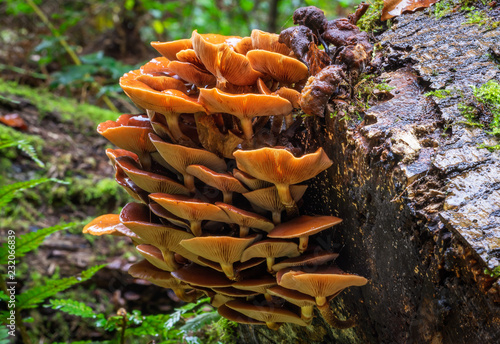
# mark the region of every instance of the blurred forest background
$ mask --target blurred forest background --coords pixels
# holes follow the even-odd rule
[[[203,303],[186,306],[172,293],[143,281],[135,280],[127,274],[128,267],[139,259],[131,243],[123,239],[85,236],[81,234],[82,226],[97,215],[118,212],[131,199],[114,181],[114,173],[104,152],[110,145],[94,131],[99,122],[116,119],[121,112],[134,113],[138,111],[122,93],[117,81],[124,73],[141,65],[158,55],[148,42],[172,40],[189,37],[195,28],[201,33],[247,36],[255,28],[277,33],[293,24],[292,15],[297,7],[314,5],[324,10],[328,19],[347,16],[362,0],[215,0],[193,0],[171,1],[136,0],[111,1],[107,0],[0,0],[0,225],[1,241],[5,241],[7,230],[15,230],[19,245],[35,238],[36,244],[26,246],[16,265],[18,302],[24,302],[22,308],[18,307],[17,336],[9,338],[3,325],[0,329],[0,343],[93,343],[97,342],[120,343],[161,343],[231,343],[231,324],[220,319],[212,308]],[[5,321],[6,291],[0,293],[0,322]],[[6,264],[2,259],[5,248],[0,248],[0,264]],[[382,1],[377,0],[373,9],[380,9]],[[0,273],[5,275],[6,269],[2,265]]]

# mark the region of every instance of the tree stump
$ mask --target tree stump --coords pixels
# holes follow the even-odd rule
[[[457,106],[471,91],[470,85],[480,85],[491,79],[500,80],[500,66],[488,55],[499,51],[500,28],[491,30],[467,23],[465,13],[453,13],[438,20],[428,10],[398,17],[393,28],[378,38],[385,50],[386,67],[384,76],[393,89],[391,99],[370,108],[359,125],[345,119],[340,106],[330,103],[330,113],[338,113],[317,123],[310,137],[316,137],[334,163],[328,171],[315,178],[306,195],[303,212],[311,214],[330,214],[344,219],[342,224],[314,238],[317,244],[341,253],[337,263],[343,270],[367,277],[371,280],[365,287],[348,289],[330,303],[341,320],[356,315],[358,326],[345,330],[331,329],[317,313],[312,325],[305,327],[285,324],[276,332],[260,326],[238,326],[240,341],[247,343],[500,343],[500,282],[484,274],[484,268],[492,269],[500,264],[500,153],[478,148],[481,143],[498,144],[494,138],[483,130],[466,126]],[[441,99],[423,94],[436,89],[454,90],[451,96]],[[500,21],[499,9],[487,13]]]

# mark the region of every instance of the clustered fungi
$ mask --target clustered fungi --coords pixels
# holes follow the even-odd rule
[[[120,116],[117,120],[101,123],[97,131],[119,148],[106,151],[116,171],[116,180],[136,201],[126,205],[119,215],[111,214],[98,217],[84,228],[84,232],[96,235],[108,234],[129,237],[145,260],[132,266],[129,271],[131,275],[173,290],[180,299],[189,303],[206,294],[222,316],[241,323],[264,324],[273,329],[286,322],[306,326],[312,321],[314,305],[330,325],[340,328],[352,326],[353,320],[340,321],[330,310],[329,301],[347,287],[366,285],[366,278],[344,272],[330,263],[339,255],[307,244],[310,236],[340,223],[342,219],[332,216],[308,216],[299,214],[300,201],[308,186],[298,184],[314,177],[331,166],[332,162],[321,148],[308,153],[301,142],[303,116],[298,116],[316,96],[314,88],[329,78],[340,78],[352,68],[359,68],[359,53],[369,54],[371,47],[355,25],[344,19],[327,22],[319,9],[310,7],[296,10],[293,21],[305,25],[287,30],[280,35],[255,30],[246,38],[193,33],[191,39],[168,42],[152,42],[162,56],[121,77],[120,84],[125,92],[145,114]],[[332,43],[336,48],[335,53],[323,43],[328,54],[315,46],[317,41]],[[339,61],[344,65],[324,65],[324,60]],[[293,37],[309,40],[305,47]],[[312,74],[311,67],[324,66]]]

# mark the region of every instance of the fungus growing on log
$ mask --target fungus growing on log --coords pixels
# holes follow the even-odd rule
[[[338,224],[342,220],[332,216],[308,216],[300,212],[301,199],[308,187],[306,182],[334,164],[315,140],[308,141],[312,127],[320,125],[329,98],[345,93],[346,83],[362,70],[371,56],[371,47],[366,36],[354,26],[362,11],[348,20],[327,21],[321,10],[311,7],[297,10],[293,21],[300,25],[277,34],[254,30],[250,37],[226,36],[193,32],[191,38],[169,42],[152,42],[153,46],[163,55],[124,75],[119,82],[125,92],[145,115],[121,115],[117,120],[101,123],[97,131],[121,149],[108,149],[106,153],[116,171],[115,178],[138,203],[128,203],[119,215],[103,215],[84,227],[84,232],[95,235],[107,234],[130,237],[137,250],[146,260],[132,266],[131,275],[174,290],[182,299],[190,303],[205,293],[222,316],[243,323],[265,325],[276,330],[282,322],[306,326],[311,322],[314,303],[332,326],[345,327],[352,325],[352,321],[340,321],[331,312],[328,301],[349,286],[360,286],[366,283],[366,278],[343,273],[338,268],[322,267],[312,273],[304,272],[335,259],[339,254],[308,246],[309,236]],[[253,296],[256,302],[267,301],[260,305],[234,299]],[[294,311],[278,306],[282,297]],[[261,234],[249,234],[250,229]]]

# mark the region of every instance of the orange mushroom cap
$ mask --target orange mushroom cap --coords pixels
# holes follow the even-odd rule
[[[256,70],[270,76],[274,79],[282,83],[291,84],[307,79],[309,75],[308,67],[297,59],[280,54],[264,50],[251,50],[246,55],[252,66]]]

